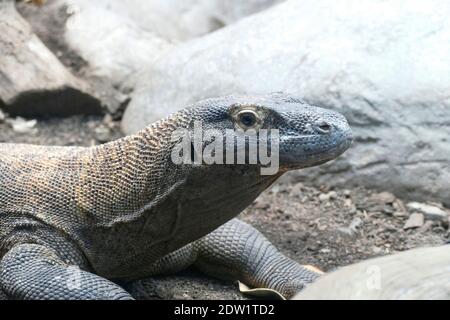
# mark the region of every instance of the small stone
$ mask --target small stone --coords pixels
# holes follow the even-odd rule
[[[350,197],[351,195],[351,191],[347,189],[346,188],[343,192],[343,195],[346,197]]]
[[[271,206],[268,203],[261,200],[256,200],[254,203],[254,208],[259,209],[267,209]]]
[[[393,233],[398,231],[396,227],[391,225],[386,225],[385,230],[385,231]]]
[[[387,205],[374,199],[370,198],[364,206],[363,209],[368,211],[369,212],[383,212],[385,207],[387,206]]]
[[[4,121],[6,117],[3,111],[0,109],[0,123],[4,122]]]
[[[322,203],[323,202],[330,200],[333,200],[337,198],[337,193],[335,191],[331,191],[327,193],[323,193],[319,195],[319,199]]]
[[[395,202],[396,198],[392,193],[386,192],[380,192],[382,193],[374,194],[371,198],[374,200],[380,203],[389,204],[391,204]]]
[[[113,118],[111,114],[106,114],[103,119],[102,121],[104,125],[112,129],[114,127],[114,123]]]
[[[337,198],[337,193],[334,191],[330,191],[328,194],[329,199],[333,199],[332,200]]]
[[[309,232],[299,232],[298,237],[300,240],[305,241],[309,238],[310,235]]]
[[[395,211],[393,214],[394,217],[400,218],[404,218],[408,216],[409,215],[408,212],[404,211]]]
[[[383,214],[381,213],[383,212],[376,211],[374,212],[369,212],[368,215],[369,218],[377,218],[375,219],[381,218]]]
[[[447,222],[449,217],[449,213],[443,209],[435,205],[428,204],[416,202],[411,202],[407,204],[407,208],[411,211],[413,211],[421,213],[425,216],[426,219],[438,221]]]
[[[278,185],[274,185],[271,190],[271,193],[276,194],[280,191],[280,185],[276,184]]]
[[[398,199],[393,203],[393,205],[394,209],[398,211],[406,212],[407,214],[407,210],[406,207],[403,202],[402,200]]]
[[[389,205],[385,205],[383,209],[383,212],[388,215],[393,215],[393,214],[395,211],[393,207]]]
[[[16,133],[26,133],[33,134],[37,133],[37,128],[34,127],[37,125],[37,120],[33,119],[34,120],[27,120],[21,117],[19,117],[12,119],[8,119],[7,122],[12,128]]]
[[[95,136],[96,140],[102,143],[107,142],[111,140],[111,129],[104,125],[99,125],[99,126],[95,128],[94,133],[95,131]]]
[[[363,222],[360,218],[356,217],[357,218],[354,218],[348,227],[341,227],[337,229],[338,232],[342,234],[347,236],[351,236],[355,234],[357,231],[359,226],[361,226]]]
[[[348,207],[348,213],[352,214],[356,213],[357,210],[355,205],[353,203],[351,199],[345,199],[344,201],[344,205],[347,209]]]
[[[424,215],[420,213],[412,213],[409,218],[406,222],[403,228],[406,230],[409,229],[418,228],[423,226],[424,224]]]
[[[324,249],[320,249],[319,252],[322,253],[329,253],[332,251],[328,248],[322,248]]]

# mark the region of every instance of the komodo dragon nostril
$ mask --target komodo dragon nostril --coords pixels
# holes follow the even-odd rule
[[[322,120],[321,120],[317,122],[316,121],[315,126],[316,130],[320,133],[324,133],[325,134],[331,132],[332,128],[332,126],[328,123]]]

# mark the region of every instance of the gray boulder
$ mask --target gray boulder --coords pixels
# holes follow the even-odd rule
[[[134,77],[144,66],[152,64],[157,57],[165,52],[172,45],[167,41],[159,37],[153,32],[142,28],[126,15],[107,6],[105,1],[65,0],[60,0],[61,5],[67,5],[67,9],[71,15],[66,24],[65,38],[67,45],[89,63],[89,72],[91,76],[107,79],[122,89],[128,89],[133,87]],[[112,4],[117,3],[113,0]]]
[[[57,0],[62,4],[67,5],[72,15],[68,21],[65,36],[67,44],[89,63],[93,75],[113,80],[115,86],[133,88],[135,75],[146,66],[153,64],[156,58],[164,55],[166,51],[179,42],[208,33],[241,18],[246,15],[259,11],[281,0],[254,0],[248,1],[226,0],[132,0],[128,1],[116,0]]]
[[[290,0],[279,5],[203,37],[182,44],[151,65],[141,78],[123,120],[123,128],[126,133],[131,133],[164,116],[199,99],[229,94],[263,94],[276,91],[282,91],[301,96],[310,103],[338,110],[346,115],[356,135],[354,146],[341,159],[318,169],[305,170],[291,178],[338,185],[363,185],[388,190],[411,199],[435,199],[450,204],[450,72],[450,3],[437,0],[428,1],[412,0],[387,1],[361,0],[348,1],[344,4],[322,0]]]
[[[436,247],[420,248],[371,259],[341,268],[325,275],[312,284],[307,285],[305,289],[295,296],[293,300],[427,300],[450,300],[450,245]]]
[[[223,26],[234,22],[248,15],[258,12],[284,0],[248,0],[244,1],[238,0],[130,0],[126,1],[118,0],[65,0],[84,9],[87,3],[89,7],[96,7],[118,15],[133,22],[139,29],[155,33],[158,37],[169,40],[178,40],[182,41],[206,34]]]

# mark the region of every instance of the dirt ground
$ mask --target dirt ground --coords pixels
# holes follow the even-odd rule
[[[410,214],[405,207],[405,202],[388,193],[360,188],[345,190],[330,190],[325,186],[317,188],[298,184],[276,184],[260,196],[240,217],[260,230],[285,254],[303,264],[310,264],[327,271],[372,257],[417,247],[444,244],[450,237],[448,226],[439,222],[426,221],[422,227],[404,230],[404,226]],[[40,119],[34,128],[25,133],[18,133],[13,130],[10,124],[0,121],[0,142],[11,142],[56,145],[78,145],[89,146],[117,138],[121,136],[118,122],[114,122],[110,118],[77,116],[63,119]],[[206,278],[192,269],[177,275],[139,281],[127,287],[135,297],[143,299],[246,299],[238,290],[237,284]]]

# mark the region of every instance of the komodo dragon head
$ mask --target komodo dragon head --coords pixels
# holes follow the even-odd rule
[[[280,166],[271,170],[263,170],[263,175],[275,175],[280,172],[314,166],[324,163],[337,157],[350,147],[352,140],[352,132],[344,116],[333,111],[309,105],[300,99],[286,94],[276,93],[270,95],[257,97],[235,96],[205,100],[196,104],[192,109],[188,109],[193,115],[184,136],[189,136],[190,149],[186,148],[188,155],[185,163],[237,165],[242,164],[250,166],[268,167],[272,165]],[[247,140],[241,140],[245,136]]]

